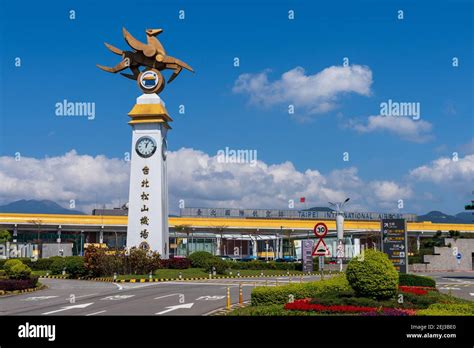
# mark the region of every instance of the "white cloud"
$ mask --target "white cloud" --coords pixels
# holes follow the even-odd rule
[[[392,181],[374,181],[369,184],[370,188],[376,198],[382,202],[396,202],[400,199],[406,199],[412,197],[413,193],[411,188],[407,186],[403,186],[396,183]]]
[[[353,120],[350,122],[349,127],[361,133],[367,133],[379,131],[385,131],[400,136],[402,139],[414,142],[422,143],[431,140],[433,137],[431,133],[432,129],[432,124],[423,120],[414,120],[408,117],[384,116],[378,115],[376,116],[369,116],[368,119],[367,124],[362,124]]]
[[[474,183],[474,154],[461,157],[456,161],[451,158],[443,157],[433,161],[429,164],[418,167],[410,171],[410,177],[416,180],[436,183],[441,184],[453,183],[453,184],[462,186],[466,191],[470,191],[473,187]]]
[[[128,196],[129,166],[126,162],[116,159],[110,159],[104,156],[79,155],[73,150],[61,156],[38,159],[22,156],[20,162],[11,157],[0,157],[0,203],[7,203],[19,199],[47,199],[55,201],[68,208],[70,200],[75,200],[77,208],[89,211],[96,202],[100,205],[106,203],[112,203],[117,205],[125,202]]]
[[[297,110],[299,106],[311,114],[329,111],[337,106],[337,98],[344,93],[355,93],[360,95],[369,96],[371,92],[370,88],[372,84],[372,72],[368,66],[353,65],[348,67],[336,66],[331,66],[313,75],[307,75],[302,67],[297,67],[282,74],[281,78],[270,82],[268,78],[269,70],[256,74],[241,74],[234,83],[233,92],[247,94],[251,102],[263,106],[270,106],[278,104],[293,104]]]
[[[465,189],[474,181],[474,155],[467,156],[456,162],[441,158],[427,165],[412,170],[403,182],[381,180],[363,181],[355,167],[334,170],[324,174],[314,168],[299,172],[290,161],[269,165],[259,160],[256,165],[232,163],[220,163],[217,156],[210,156],[202,151],[186,148],[168,154],[169,176],[170,211],[177,212],[179,199],[184,199],[186,206],[265,208],[287,208],[289,199],[296,200],[300,197],[306,197],[308,204],[326,206],[328,201],[343,201],[347,196],[351,198],[350,211],[396,211],[398,199],[404,199],[406,204],[413,206],[420,195],[413,183],[419,180],[435,182],[438,187],[447,187],[452,183],[461,185]],[[16,161],[11,157],[0,157],[0,204],[20,199],[50,199],[67,207],[71,199],[76,200],[77,208],[89,214],[93,207],[105,205],[110,208],[124,203],[128,196],[129,164],[120,159],[97,156],[79,155],[73,150],[62,156],[39,159],[22,157],[21,161]],[[433,201],[440,197],[440,190],[433,190]]]

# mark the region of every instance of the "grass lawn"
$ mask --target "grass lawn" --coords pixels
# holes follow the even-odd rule
[[[39,276],[45,276],[49,271],[50,276],[51,274],[51,272],[50,271],[42,270],[35,270],[31,272],[33,273],[31,274]]]

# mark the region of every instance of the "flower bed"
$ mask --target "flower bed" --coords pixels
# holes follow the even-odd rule
[[[399,289],[401,292],[414,294],[417,295],[424,295],[428,294],[429,291],[436,291],[436,289],[431,287],[419,286],[399,286]]]
[[[414,315],[416,311],[404,309],[389,308],[379,307],[357,306],[349,305],[325,305],[310,303],[310,299],[304,299],[302,300],[298,300],[291,303],[288,303],[283,307],[287,310],[309,311],[313,311],[326,313],[359,314],[364,314],[373,313],[373,315]]]

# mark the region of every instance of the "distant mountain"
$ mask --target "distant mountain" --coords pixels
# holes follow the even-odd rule
[[[462,212],[455,215],[455,216],[460,219],[468,223],[473,223],[474,221],[474,216],[473,212]]]
[[[64,214],[85,215],[83,212],[75,210],[67,209],[61,206],[53,201],[47,200],[18,200],[5,205],[0,206],[0,213],[20,213],[43,214]]]
[[[434,223],[472,223],[473,218],[472,214],[471,216],[471,220],[469,220],[462,214],[469,214],[471,213],[460,213],[455,216],[446,214],[442,212],[438,211],[432,211],[424,215],[419,215],[418,217],[418,221],[430,221]]]

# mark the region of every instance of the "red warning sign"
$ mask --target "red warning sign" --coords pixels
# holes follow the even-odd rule
[[[321,238],[316,245],[313,251],[312,255],[315,256],[330,256],[330,252],[326,244],[322,238]]]

